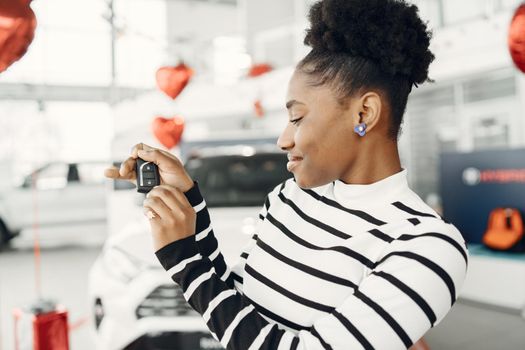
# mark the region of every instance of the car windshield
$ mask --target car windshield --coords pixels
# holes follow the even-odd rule
[[[233,155],[196,158],[188,160],[185,167],[192,178],[198,182],[200,190],[206,201],[208,207],[262,206],[267,195],[274,187],[292,176],[286,169],[287,158],[285,154],[260,153],[251,156]]]

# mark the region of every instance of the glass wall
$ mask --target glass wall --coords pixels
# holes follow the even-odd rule
[[[465,152],[480,150],[518,147],[523,144],[524,123],[521,112],[518,82],[520,78],[514,69],[508,68],[442,83],[417,89],[410,95],[405,118],[404,128],[409,133],[410,165],[414,181],[414,190],[423,198],[431,193],[439,193],[439,166],[438,161],[440,152],[456,151]]]

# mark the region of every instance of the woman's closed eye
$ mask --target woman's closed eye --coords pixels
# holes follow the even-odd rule
[[[291,123],[295,125],[304,117],[300,117],[292,120],[290,120],[290,124]]]

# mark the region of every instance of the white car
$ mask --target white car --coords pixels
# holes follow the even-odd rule
[[[106,215],[105,179],[103,175],[103,170],[107,165],[102,161],[84,161],[75,163],[57,162],[49,163],[27,175],[21,184],[8,189],[0,194],[0,248],[17,235],[23,230],[31,228],[35,222],[34,209],[38,212],[37,223],[41,229],[92,224],[97,223],[105,225]]]
[[[182,291],[167,275],[154,254],[148,221],[140,209],[140,214],[135,214],[121,230],[107,240],[100,255],[90,271],[89,293],[93,309],[92,316],[95,324],[97,349],[105,350],[128,349],[223,349],[210,334],[201,316],[191,309],[182,296]],[[276,149],[270,151],[244,146],[204,150],[188,159],[185,166],[192,178],[199,182],[199,186],[208,206],[214,231],[227,264],[234,263],[243,247],[247,244],[255,230],[258,214],[267,194],[277,185],[292,175],[286,170],[286,154]]]

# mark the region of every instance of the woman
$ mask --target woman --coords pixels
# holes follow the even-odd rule
[[[118,169],[107,169],[106,176],[134,181],[134,164],[137,156],[159,165],[162,184],[151,191],[144,202],[144,210],[150,221],[157,257],[172,279],[181,286],[190,305],[202,315],[214,337],[229,349],[406,349],[442,320],[455,301],[465,277],[468,255],[463,237],[453,225],[445,221],[408,187],[406,170],[400,166],[397,141],[408,95],[412,87],[427,80],[428,67],[434,57],[428,49],[430,34],[418,16],[416,7],[397,0],[324,0],[313,5],[309,14],[311,24],[304,41],[313,48],[297,66],[289,84],[286,106],[289,112],[289,122],[278,139],[278,146],[289,154],[288,170],[294,175],[270,192],[260,212],[257,232],[241,255],[239,263],[231,269],[226,266],[215,239],[205,201],[178,159],[169,153],[141,144],[134,147],[131,157]]]

